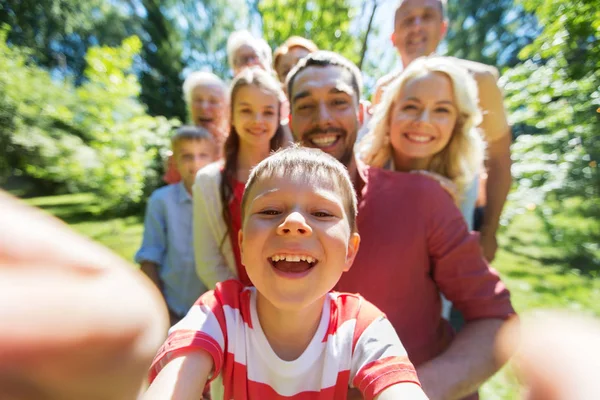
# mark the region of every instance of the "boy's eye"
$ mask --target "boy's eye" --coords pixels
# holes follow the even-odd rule
[[[271,209],[267,209],[265,210],[259,211],[259,213],[258,214],[271,216],[275,216],[281,214],[278,210]]]
[[[314,216],[320,218],[333,217],[333,215],[327,212],[323,211],[318,211],[313,213]]]
[[[449,109],[442,107],[438,108],[437,109],[436,107],[435,112],[442,113],[449,113],[450,111]]]
[[[411,111],[411,110],[415,110],[418,108],[415,105],[411,104],[407,104],[402,107],[402,110]]]

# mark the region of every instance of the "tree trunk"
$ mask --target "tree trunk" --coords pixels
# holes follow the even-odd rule
[[[377,0],[373,0],[373,6],[366,31],[363,40],[361,51],[360,60],[358,66],[359,69],[362,69],[362,65],[367,51],[368,43],[368,38],[372,28],[373,19],[377,9],[378,5]]]

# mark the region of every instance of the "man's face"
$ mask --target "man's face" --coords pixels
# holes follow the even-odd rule
[[[428,55],[433,53],[444,36],[447,29],[447,22],[443,18],[440,0],[404,0],[396,13],[392,41],[399,53],[401,57],[403,65],[406,66],[418,57]]]
[[[289,49],[287,53],[280,56],[276,69],[280,82],[285,83],[287,75],[290,71],[297,63],[301,59],[307,56],[311,52],[303,47],[294,47]]]
[[[359,120],[359,101],[352,84],[352,75],[348,70],[340,66],[330,65],[325,67],[317,66],[307,67],[296,75],[290,94],[291,112],[291,119],[290,126],[295,137],[303,146],[320,149],[333,156],[345,165],[349,164],[353,156],[353,149],[360,125]]]
[[[257,66],[263,69],[266,69],[261,58],[257,49],[256,48],[246,44],[244,44],[238,48],[234,55],[234,75],[236,76],[244,69],[248,67]]]
[[[216,139],[221,134],[219,131],[223,125],[227,123],[227,104],[225,91],[220,85],[210,83],[206,84],[204,83],[195,87],[192,92],[191,97],[190,111],[192,120],[194,125],[203,127],[211,132]]]

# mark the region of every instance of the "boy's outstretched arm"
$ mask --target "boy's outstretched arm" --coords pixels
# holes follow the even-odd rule
[[[158,399],[183,400],[197,400],[202,398],[203,391],[210,374],[213,368],[213,362],[212,357],[205,351],[201,350],[187,353],[171,360],[158,374],[151,384],[143,398],[145,400]]]
[[[153,285],[132,266],[106,249],[74,233],[58,220],[30,207],[0,191],[0,305],[0,393],[10,398],[29,399],[45,398],[105,400],[133,399],[138,395],[151,360],[164,337],[167,315],[160,295]]]
[[[391,386],[387,388],[378,395],[374,400],[396,400],[400,399],[407,400],[428,400],[428,398],[419,385],[412,382],[403,382]]]

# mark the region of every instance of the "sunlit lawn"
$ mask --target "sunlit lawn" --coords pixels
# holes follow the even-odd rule
[[[600,316],[600,275],[596,273],[598,264],[597,253],[593,254],[591,259],[583,257],[572,257],[573,253],[559,243],[552,243],[543,229],[543,225],[539,217],[532,211],[516,218],[510,226],[500,234],[500,250],[494,263],[512,293],[512,300],[518,312],[540,308],[564,308],[579,312]],[[122,218],[107,218],[95,214],[95,198],[90,195],[82,194],[36,198],[28,200],[30,204],[38,206],[63,219],[77,231],[107,246],[126,259],[131,260],[140,242],[143,228],[141,216],[133,216]],[[486,384],[482,390],[482,399],[514,399],[519,397],[515,379],[507,367]],[[569,221],[573,229],[579,224],[585,225],[585,221],[574,218]]]

